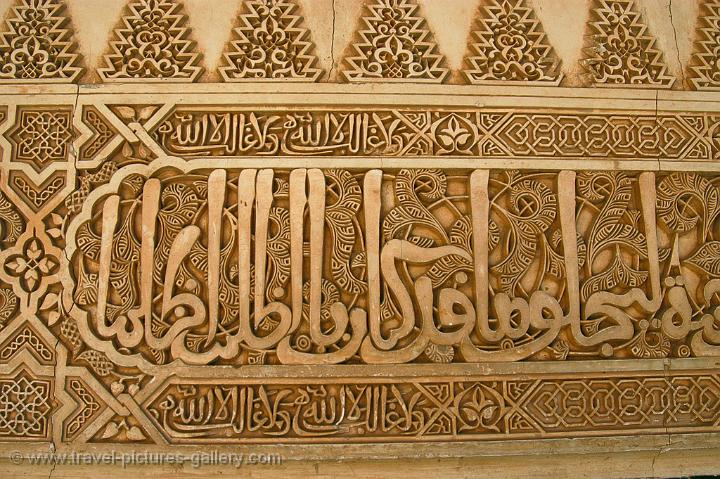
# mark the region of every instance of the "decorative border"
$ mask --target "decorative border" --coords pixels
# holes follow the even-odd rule
[[[427,418],[427,430],[392,431],[371,437],[360,433],[359,427],[341,421],[327,437],[283,437],[282,442],[304,447],[298,456],[319,457],[332,451],[340,455],[338,442],[407,443],[386,448],[375,444],[375,457],[395,455],[413,456],[417,441],[440,447],[423,455],[459,454],[458,440],[479,449],[481,443],[498,452],[533,438],[539,449],[579,441],[597,452],[606,447],[593,440],[595,435],[612,444],[628,444],[623,436],[646,436],[648,449],[666,445],[665,437],[691,438],[698,447],[720,445],[718,409],[709,398],[720,391],[716,360],[602,361],[604,372],[597,372],[597,362],[500,364],[457,367],[418,365],[395,366],[368,373],[368,366],[308,367],[217,367],[178,367],[172,375],[160,372],[138,391],[115,394],[86,367],[71,364],[68,349],[59,343],[52,366],[39,363],[35,352],[25,345],[0,370],[4,378],[11,378],[26,364],[34,376],[53,379],[56,399],[50,435],[61,451],[116,447],[120,443],[101,438],[106,425],[125,417],[130,425],[142,424],[145,443],[152,441],[159,450],[212,443],[230,448],[245,444],[277,444],[278,439],[256,433],[219,440],[213,436],[181,439],[169,434],[162,422],[159,404],[181,384],[195,385],[200,393],[219,387],[260,394],[261,387],[273,402],[281,391],[291,391],[278,404],[289,409],[291,417],[302,416],[316,398],[303,404],[305,395],[325,384],[328,401],[348,394],[350,388],[364,387],[385,393],[397,406],[410,403],[416,395]],[[7,88],[0,100],[7,108],[7,119],[0,127],[3,160],[0,164],[3,181],[17,171],[39,184],[59,172],[67,175],[69,188],[43,209],[22,211],[39,227],[80,178],[100,166],[124,145],[142,146],[157,158],[169,157],[156,136],[158,128],[178,111],[227,111],[284,115],[289,112],[319,112],[317,105],[342,103],[345,111],[372,113],[365,107],[371,103],[386,105],[377,110],[386,114],[416,111],[459,121],[465,115],[502,114],[495,132],[530,115],[601,119],[608,129],[608,119],[633,126],[634,135],[650,133],[664,148],[617,155],[615,159],[569,154],[559,161],[551,155],[505,154],[494,158],[478,149],[472,156],[449,152],[447,158],[436,151],[421,157],[406,154],[390,159],[387,152],[370,152],[362,159],[348,154],[332,157],[272,156],[273,167],[288,168],[299,166],[340,166],[354,169],[435,166],[466,169],[505,166],[531,170],[594,169],[718,171],[716,127],[704,122],[702,128],[688,119],[701,118],[703,122],[720,114],[720,102],[708,94],[668,92],[660,94],[618,90],[607,100],[603,92],[583,91],[583,97],[568,97],[573,90],[555,88],[551,97],[542,89],[487,88],[481,95],[472,87],[443,87],[424,96],[410,88],[375,87],[380,91],[329,85],[283,86],[284,93],[243,86],[186,85],[158,90],[116,85],[97,88],[38,87],[38,95],[30,97],[21,89]],[[13,159],[8,139],[23,108],[49,109],[59,105],[74,106],[72,148],[68,157],[40,172]],[[583,425],[560,433],[539,420],[548,404],[538,397],[553,387],[552,394],[572,396],[574,387],[586,391],[589,386],[605,388],[613,405],[607,413],[620,416],[630,409],[640,407],[646,415],[638,424],[606,425],[592,431]],[[517,397],[504,396],[498,430],[458,429],[469,416],[461,410],[461,402],[479,390],[505,392],[519,384],[528,387]],[[12,342],[29,325],[46,344],[56,344],[53,334],[46,328],[47,313],[38,297],[35,314],[29,310],[0,333],[0,344]],[[263,155],[246,154],[207,160],[207,168],[267,166],[269,159]],[[140,109],[152,104],[156,107],[148,117],[127,120],[117,112],[117,105],[131,105]],[[111,133],[100,133],[100,123],[87,125],[82,114],[88,106],[96,109]],[[454,429],[436,435],[427,431],[444,415],[452,419]],[[95,396],[80,397],[63,389],[70,382],[86,386]],[[429,386],[447,390],[449,402],[431,403]],[[76,158],[75,153],[101,137],[92,157]],[[677,145],[673,132],[686,134],[685,145],[669,155],[667,145]],[[532,426],[527,430],[506,427],[519,415]],[[87,422],[74,428],[71,443],[67,434],[69,423],[82,416]],[[686,153],[703,144],[709,154],[695,157]],[[657,401],[674,404],[668,412],[656,413]],[[683,419],[673,415],[675,410],[693,416]],[[638,397],[636,388],[644,389],[649,394]],[[191,164],[197,159],[193,154],[186,160]],[[485,141],[493,135],[485,130]],[[120,449],[138,445],[121,444]]]
[[[686,432],[720,432],[720,377],[714,372],[692,372],[666,374],[570,373],[560,376],[536,374],[526,376],[493,374],[464,377],[373,378],[313,377],[299,383],[296,379],[274,379],[250,380],[244,378],[207,380],[171,378],[142,404],[154,424],[170,444],[274,443],[281,437],[283,442],[303,443],[336,442],[472,441],[586,437],[625,434],[668,434]]]

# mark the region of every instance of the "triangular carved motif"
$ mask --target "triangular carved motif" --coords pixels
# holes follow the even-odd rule
[[[559,60],[547,39],[540,22],[525,0],[487,0],[489,4],[482,6],[477,22],[477,29],[473,31],[470,49],[472,54],[466,58],[467,67],[464,72],[470,83],[477,84],[507,81],[538,82],[545,84],[559,84],[562,78],[559,68]]]
[[[690,61],[691,80],[692,86],[698,90],[715,90],[720,89],[720,0],[709,0],[703,3],[699,21],[698,36],[694,53]]]
[[[197,65],[200,57],[195,50],[195,42],[189,38],[191,30],[187,25],[187,17],[184,13],[181,3],[171,0],[132,0],[126,7],[119,26],[114,31],[114,39],[110,44],[110,53],[104,55],[106,67],[97,69],[99,74],[105,82],[150,81],[177,81],[181,82],[194,81],[203,69]]]
[[[250,0],[243,2],[244,10],[239,16],[239,26],[233,29],[233,37],[224,56],[225,64],[219,69],[224,80],[230,82],[261,80],[291,80],[311,82],[316,81],[323,71],[315,66],[317,60],[309,30],[304,27],[303,17],[298,14],[298,5],[292,0]]]
[[[670,88],[676,79],[668,75],[662,52],[656,46],[656,38],[649,33],[647,25],[635,5],[634,0],[594,0],[590,21],[588,23],[588,44],[584,51],[585,57],[582,64],[589,74],[592,83],[599,86],[646,86]]]
[[[10,10],[6,23],[7,31],[2,33],[0,41],[0,81],[43,82],[73,83],[83,69],[78,66],[78,56],[65,6],[60,0],[18,0]]]
[[[443,67],[444,58],[438,51],[437,45],[425,20],[418,12],[418,5],[411,0],[374,0],[365,7],[366,15],[361,19],[365,26],[358,31],[359,41],[353,43],[352,47],[356,54],[345,59],[347,67],[343,72],[349,82],[387,81],[420,82],[441,83],[449,73],[448,69]]]

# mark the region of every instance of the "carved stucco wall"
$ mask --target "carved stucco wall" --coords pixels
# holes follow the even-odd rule
[[[390,459],[398,456],[407,467],[445,456],[476,462],[519,455],[527,470],[553,453],[579,454],[592,465],[584,473],[629,476],[715,472],[720,418],[720,72],[720,1],[541,0],[335,0],[185,0],[15,0],[0,2],[5,19],[0,42],[0,449],[4,456],[39,452],[180,451],[270,451],[290,461]],[[511,474],[498,466],[487,474]]]

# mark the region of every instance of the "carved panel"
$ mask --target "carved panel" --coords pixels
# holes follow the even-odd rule
[[[2,33],[0,43],[0,81],[35,82],[39,81],[62,82],[74,82],[83,69],[78,66],[79,60],[65,6],[61,0],[14,0],[14,5],[8,13],[6,31]]]
[[[695,51],[690,63],[691,81],[696,90],[717,90],[720,86],[720,38],[717,34],[720,30],[720,3],[716,0],[709,0],[702,3],[702,10],[699,20]]]
[[[65,162],[68,158],[71,141],[73,137],[72,126],[72,110],[64,108],[55,108],[51,109],[24,109],[20,111],[17,125],[8,136],[14,145],[13,160],[17,162],[26,163],[32,166],[35,170],[40,172],[53,162]]]
[[[114,38],[111,42],[109,53],[104,56],[106,66],[97,70],[103,81],[192,81],[201,73],[202,68],[198,66],[199,54],[194,51],[195,45],[190,38],[190,30],[186,25],[187,18],[182,11],[182,4],[173,0],[135,0],[128,3],[120,24],[114,31]]]
[[[171,0],[128,0],[102,22],[91,14],[102,1],[14,0],[0,41],[0,290],[0,442],[26,450],[67,452],[231,450],[267,445],[300,457],[374,453],[382,457],[581,452],[588,457],[622,449],[655,456],[660,447],[720,451],[720,99],[716,94],[718,1],[704,1],[698,18],[687,3],[660,8],[629,0],[554,3],[535,0],[329,2],[327,10],[302,0],[246,0],[232,7]],[[572,36],[554,17],[577,17],[575,45],[560,44]],[[687,44],[662,38],[676,27]],[[88,74],[81,76],[79,51],[87,52]],[[69,13],[83,43],[75,48]],[[209,22],[217,7],[228,24]],[[689,72],[677,85],[671,72]]]
[[[52,365],[55,358],[55,353],[52,347],[46,343],[34,329],[29,326],[25,326],[16,334],[4,342],[0,348],[0,362],[7,363],[22,351],[26,350],[35,356],[40,363]]]
[[[667,73],[667,68],[661,51],[656,45],[656,39],[648,30],[648,26],[642,17],[634,0],[593,0],[593,7],[591,11],[591,20],[588,24],[588,44],[585,50],[586,55],[583,65],[586,69],[591,83],[600,86],[624,85],[629,86],[652,86],[658,88],[670,88],[676,80]]]
[[[470,83],[476,84],[506,81],[539,82],[553,84],[559,84],[562,78],[559,68],[559,61],[546,37],[541,24],[525,0],[492,0],[489,4],[482,6],[477,23],[477,29],[471,33],[470,54],[466,59],[469,66],[464,72]]]
[[[653,358],[714,355],[720,344],[714,310],[716,248],[713,235],[719,191],[715,178],[680,172],[658,178],[652,173],[598,172],[535,173],[409,169],[352,173],[347,170],[204,169],[201,163],[187,164],[159,160],[148,168],[126,168],[90,194],[67,232],[66,302],[77,306],[71,313],[84,340],[117,363],[146,368],[181,360],[188,364],[298,364],[360,362],[372,364],[416,362],[466,362],[573,359],[594,357]],[[680,253],[677,238],[659,229],[665,225],[687,235]]]
[[[257,0],[242,3],[245,10],[239,17],[240,26],[233,30],[235,38],[229,45],[229,50],[225,55],[226,65],[221,67],[220,71],[225,81],[272,80],[316,81],[323,71],[313,65],[317,62],[310,39],[310,33],[303,25],[303,18],[296,13],[297,5],[293,0]]]
[[[86,428],[91,421],[98,414],[104,410],[106,406],[96,396],[88,385],[80,378],[74,377],[67,380],[66,389],[73,395],[80,405],[79,407],[66,421],[63,433],[67,440],[72,440]]]
[[[91,138],[84,143],[79,155],[80,159],[91,159],[98,155],[110,142],[116,135],[116,133],[103,116],[95,107],[86,107],[83,112],[83,124],[89,126]]]
[[[405,157],[460,156],[486,158],[606,158],[629,159],[656,158],[699,160],[716,159],[720,154],[718,136],[719,117],[700,114],[584,113],[528,111],[427,109],[422,111],[397,109],[351,110],[330,111],[311,109],[287,111],[237,110],[208,111],[202,108],[181,107],[175,110],[148,133],[168,155],[189,158],[247,156],[382,156]]]
[[[443,65],[444,59],[438,52],[434,38],[424,19],[419,13],[418,5],[412,0],[371,0],[367,4],[358,33],[359,38],[352,43],[353,54],[346,57],[347,67],[343,73],[349,82],[383,81],[442,82],[449,72]]]
[[[147,405],[150,415],[168,441],[174,444],[218,442],[270,442],[281,436],[284,441],[303,442],[336,440],[345,442],[400,441],[461,441],[554,437],[559,433],[568,437],[615,434],[628,430],[642,434],[663,434],[676,429],[713,430],[720,413],[720,384],[716,375],[688,374],[675,376],[600,377],[586,376],[555,379],[533,378],[515,379],[511,377],[401,382],[365,380],[361,381],[305,384],[281,383],[247,384],[242,382],[202,383],[171,381]]]
[[[53,435],[61,444],[230,444],[283,441],[300,443],[506,440],[649,434],[717,432],[719,379],[707,362],[719,354],[717,227],[720,179],[714,171],[635,171],[626,166],[644,160],[682,160],[697,165],[717,158],[716,116],[712,111],[651,113],[627,109],[434,107],[422,106],[321,108],[310,104],[286,108],[141,101],[129,105],[101,95],[77,108],[19,105],[2,135],[13,148],[4,166],[0,226],[6,232],[0,253],[0,367],[9,397],[22,397],[2,412],[6,418],[33,417],[32,424],[8,426],[7,438],[40,440]],[[615,169],[444,166],[445,158],[539,160],[630,161]],[[400,157],[393,167],[332,166],[326,155],[346,163],[350,157]],[[690,362],[668,375],[656,370],[656,360]],[[43,145],[33,160],[19,161],[31,137]],[[294,157],[318,156],[306,167],[291,165]],[[301,365],[308,374],[293,378],[285,368]],[[47,127],[49,118],[66,118],[63,129]],[[604,364],[626,364],[610,374],[601,373]],[[81,172],[73,170],[74,151],[81,152]],[[521,374],[496,373],[511,363]],[[255,375],[259,367],[272,374],[261,381]]]
[[[34,377],[25,371],[21,371],[16,377],[0,377],[0,436],[5,440],[35,440],[47,438],[50,432],[52,404],[50,397],[50,393],[52,389],[52,382]]]
[[[53,173],[42,185],[37,185],[22,172],[18,171],[13,171],[8,174],[9,182],[9,186],[22,200],[27,205],[36,212],[46,205],[49,200],[50,200],[63,190],[66,185],[66,176],[64,172],[59,172]]]

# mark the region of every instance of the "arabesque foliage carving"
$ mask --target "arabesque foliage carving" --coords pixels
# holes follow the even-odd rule
[[[114,37],[110,44],[109,51],[104,57],[106,65],[97,70],[103,81],[194,81],[203,70],[198,65],[200,56],[195,50],[195,44],[191,37],[190,28],[186,26],[187,17],[183,12],[181,3],[174,0],[133,0],[128,3],[120,24],[114,31]]]
[[[713,232],[720,192],[713,179],[687,172],[657,177],[652,173],[594,172],[535,173],[474,171],[465,176],[438,169],[373,170],[354,174],[347,170],[205,169],[168,163],[159,175],[122,172],[113,186],[102,186],[92,193],[68,231],[68,274],[63,276],[67,302],[78,305],[72,312],[81,336],[113,361],[145,368],[181,360],[189,364],[251,364],[261,352],[264,362],[285,364],[344,363],[466,362],[569,359],[594,357],[653,358],[715,355],[720,345],[714,298],[720,280]],[[696,239],[694,248],[685,239],[680,247],[680,234]]]
[[[635,0],[593,0],[593,7],[587,29],[588,44],[585,49],[585,57],[583,65],[587,71],[591,83],[602,86],[652,86],[656,88],[670,88],[675,80],[668,72],[662,53],[656,45],[656,39],[649,30],[639,11]]]
[[[546,38],[542,25],[525,0],[492,0],[487,4],[483,4],[478,15],[476,28],[471,32],[470,53],[466,60],[468,67],[464,71],[470,83],[476,84],[506,81],[535,82],[546,82],[558,85],[562,78],[559,68],[559,60]]]
[[[347,80],[351,82],[386,81],[442,82],[450,71],[443,66],[444,60],[424,19],[420,14],[418,5],[412,0],[371,0],[367,4],[358,33],[359,38],[351,43],[352,53],[344,59],[348,65],[343,72]]]
[[[310,39],[310,33],[303,25],[303,18],[297,13],[298,7],[294,0],[255,0],[243,3],[244,10],[239,16],[240,25],[233,30],[234,38],[229,45],[229,51],[224,54],[226,65],[219,67],[224,81],[270,80],[316,81],[323,71],[315,66],[317,59],[314,53],[314,47]]]
[[[79,58],[63,0],[16,0],[6,19],[7,29],[0,36],[0,81],[14,81],[29,82],[44,81],[70,83],[74,81],[83,70],[78,66]]]

